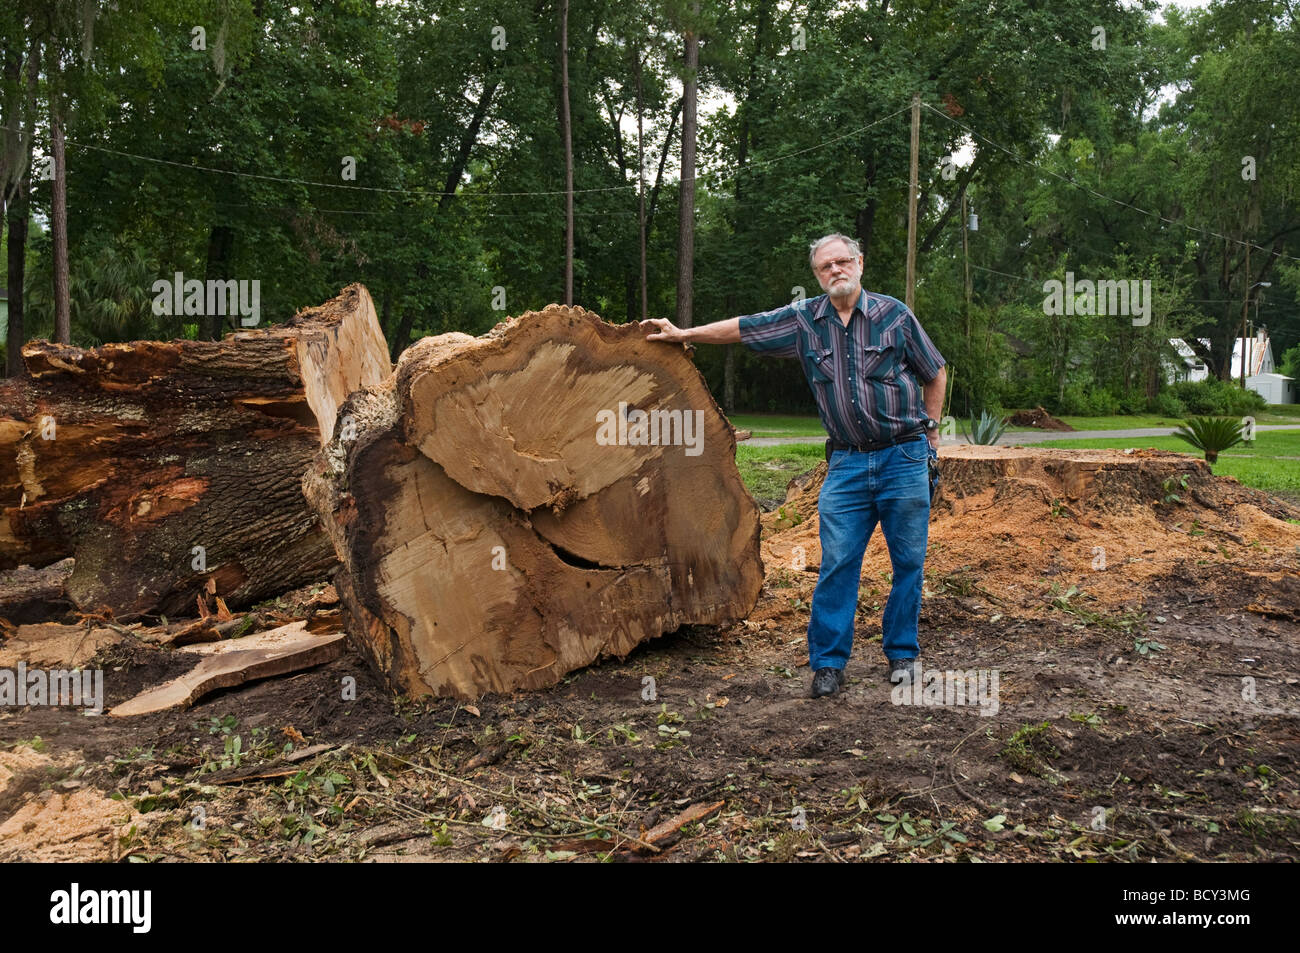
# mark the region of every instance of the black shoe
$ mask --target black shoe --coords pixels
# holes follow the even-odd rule
[[[891,684],[912,684],[920,679],[921,675],[918,659],[916,657],[890,660],[887,678]]]
[[[829,667],[825,667],[817,670],[814,676],[811,689],[811,697],[815,698],[835,694],[844,683],[845,677],[842,670]]]

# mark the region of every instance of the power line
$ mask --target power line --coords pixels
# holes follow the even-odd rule
[[[136,154],[97,145],[77,142],[69,139],[64,141],[66,145],[184,169],[287,184],[368,192],[433,197],[505,197],[562,196],[567,194],[566,190],[521,192],[451,192],[374,187],[328,182],[318,182],[288,177],[221,169]],[[617,186],[574,190],[575,194],[617,191],[636,187],[631,184]],[[7,131],[15,132],[10,126],[0,126]]]
[[[923,106],[932,112],[966,131],[970,135],[1007,154],[1017,161],[1054,177],[1095,197],[1159,220],[1168,224],[1175,225],[1200,234],[1214,237],[1227,242],[1257,249],[1271,256],[1296,261],[1300,261],[1297,257],[1274,252],[1254,243],[1231,238],[1227,236],[1168,218],[1158,213],[1149,211],[1104,194],[1024,158],[1011,150],[997,143],[928,103],[922,102]]]
[[[473,198],[563,196],[567,194],[566,190],[520,191],[513,192],[459,191],[450,192],[363,186],[340,183],[313,181],[290,177],[223,169],[142,155],[93,144],[66,139],[66,145],[142,161],[189,170],[287,184],[375,193],[429,197]],[[767,159],[754,161],[749,167],[764,166],[833,145],[842,140],[859,134],[907,111],[905,107],[877,121],[810,147]],[[574,190],[574,194],[587,194],[622,191],[637,188],[637,184],[629,183],[624,185]],[[726,169],[708,172],[704,177],[721,175]],[[10,127],[0,125],[0,129],[15,131]]]
[[[766,159],[755,160],[746,164],[707,172],[702,178],[712,177],[719,181],[726,173],[736,173],[767,165],[827,147],[845,139],[855,136],[902,114],[907,112],[911,109],[910,104],[880,119],[859,128],[803,149]]]
[[[988,268],[971,263],[970,267],[979,270],[987,272],[1016,280],[1024,281],[1037,284],[1036,279],[1029,278],[1022,276],[1013,275]]]

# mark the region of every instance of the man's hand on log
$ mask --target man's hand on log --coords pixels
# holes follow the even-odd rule
[[[688,338],[685,330],[677,327],[670,321],[666,319],[649,319],[638,322],[643,329],[657,328],[659,332],[647,334],[646,340],[659,340],[671,342],[687,343]]]

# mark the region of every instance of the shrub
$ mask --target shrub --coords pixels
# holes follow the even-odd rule
[[[1108,416],[1120,412],[1120,400],[1105,388],[1097,387],[1085,387],[1076,383],[1066,386],[1064,394],[1058,404],[1057,413],[1078,416]]]
[[[1161,392],[1147,402],[1147,411],[1164,416],[1182,418],[1187,412],[1187,407],[1180,399],[1171,392],[1167,390]]]
[[[1243,391],[1237,383],[1213,379],[1203,381],[1174,383],[1167,391],[1183,403],[1188,414],[1235,416],[1257,413],[1268,408],[1265,399],[1252,391]]]
[[[1145,398],[1141,393],[1134,391],[1130,391],[1118,398],[1118,406],[1120,414],[1131,415],[1140,413],[1145,410],[1146,402]]]

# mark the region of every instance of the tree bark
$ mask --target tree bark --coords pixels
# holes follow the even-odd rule
[[[316,452],[335,435],[337,407],[351,391],[382,381],[392,370],[368,293],[356,284],[324,306],[301,313],[279,328],[238,332],[221,341],[129,342],[87,350],[36,341],[22,349],[31,379],[0,384],[0,570],[76,557],[67,595],[85,612],[106,607],[120,618],[156,611],[171,615],[191,608],[210,578],[230,606],[250,603],[326,576],[336,565],[331,545],[301,493],[300,478]],[[344,419],[340,438],[349,437],[354,425]]]
[[[603,655],[623,656],[640,642],[687,623],[722,624],[746,616],[762,588],[758,512],[734,465],[734,434],[683,349],[647,341],[637,325],[611,326],[584,309],[555,306],[505,322],[481,338],[455,333],[422,339],[405,352],[390,382],[348,399],[342,411],[366,423],[352,444],[333,443],[320,454],[303,487],[330,532],[343,565],[334,579],[357,647],[395,691],[469,698],[483,692],[545,687]],[[665,411],[644,421],[661,423],[676,414],[676,429],[642,431],[638,412]]]

